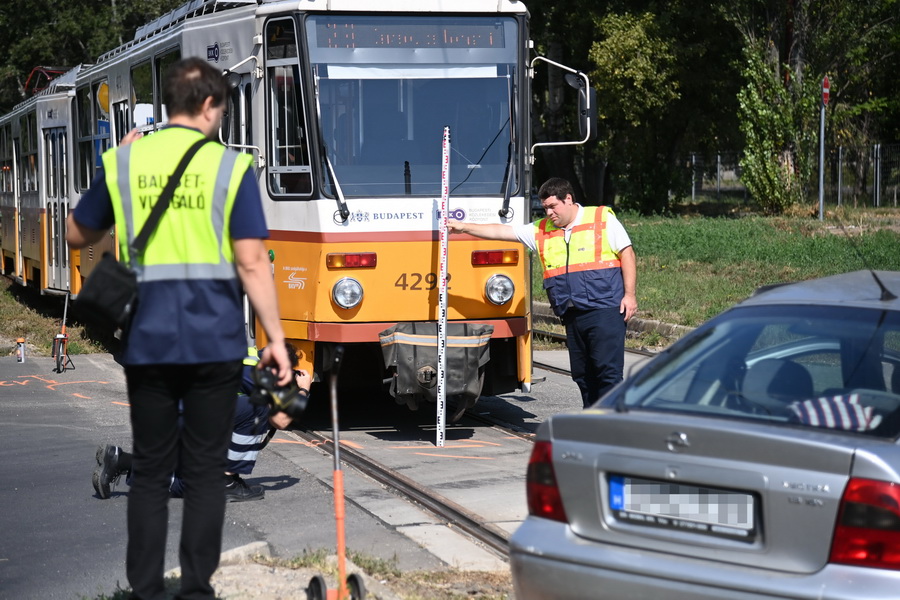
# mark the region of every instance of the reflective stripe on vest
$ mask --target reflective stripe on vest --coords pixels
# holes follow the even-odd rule
[[[243,360],[243,365],[248,366],[255,366],[259,363],[260,359],[257,348],[254,346],[248,346],[247,351],[247,356]]]
[[[549,218],[542,219],[538,224],[536,235],[536,243],[544,271],[543,275],[544,279],[581,271],[614,268],[619,268],[621,263],[618,257],[612,250],[605,234],[607,215],[612,214],[610,207],[584,207],[581,220],[572,227],[568,245],[565,240],[565,230],[555,226]]]
[[[207,144],[193,159],[173,197],[172,201],[138,264],[132,264],[140,281],[234,279],[236,275],[230,238],[227,233],[230,221],[230,211],[240,180],[249,164],[248,160],[239,161],[241,155],[215,144]],[[135,144],[113,149],[104,156],[108,185],[115,209],[117,225],[126,235],[120,237],[120,256],[129,256],[129,247],[149,214],[149,210],[164,185],[166,177],[159,174],[171,172],[175,168],[171,160],[145,159],[150,147],[137,147],[142,157],[135,159]],[[180,155],[198,138],[199,133],[186,129],[170,129],[153,135],[146,141],[157,146],[166,141],[165,156]],[[134,184],[143,177],[155,180],[148,190],[153,196],[149,203]],[[182,209],[177,206],[183,193],[191,202],[200,200],[201,206]],[[215,173],[214,181],[209,183],[202,179],[202,172]],[[193,212],[180,214],[178,219],[171,218],[172,213],[186,210]],[[194,188],[184,180],[194,176]],[[148,204],[138,208],[135,202]],[[140,171],[132,173],[132,165]],[[185,235],[186,230],[196,235]]]

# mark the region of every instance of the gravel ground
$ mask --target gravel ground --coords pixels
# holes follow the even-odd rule
[[[270,555],[268,543],[258,542],[222,554],[220,566],[211,580],[220,600],[298,600],[306,598],[306,589],[311,579],[318,574],[323,576],[330,591],[336,589],[337,557],[332,555],[326,559],[328,567],[325,572],[306,567],[294,568],[262,564]],[[442,573],[414,574],[398,575],[382,580],[371,577],[347,559],[345,572],[359,574],[365,583],[367,600],[406,600],[410,598],[436,600],[472,599],[497,600],[514,600],[509,572],[497,573],[448,570]],[[172,594],[178,587],[179,570],[175,569],[167,573]]]

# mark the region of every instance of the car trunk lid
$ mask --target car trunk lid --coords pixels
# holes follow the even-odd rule
[[[720,561],[799,573],[814,572],[826,564],[843,491],[849,478],[855,451],[854,438],[800,428],[765,426],[738,420],[667,415],[646,411],[591,411],[578,416],[558,415],[551,421],[554,466],[571,528],[577,535],[594,540]]]

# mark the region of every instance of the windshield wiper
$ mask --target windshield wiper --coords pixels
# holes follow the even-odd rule
[[[503,187],[504,198],[502,206],[498,213],[501,218],[507,218],[510,214],[509,204],[511,200],[513,172],[515,164],[514,157],[516,142],[516,106],[515,102],[516,94],[516,89],[515,80],[511,79],[511,86],[512,90],[509,97],[510,115],[509,123],[510,125],[510,140],[508,151],[507,167]],[[530,199],[526,203],[526,210],[530,210]]]
[[[349,216],[350,212],[348,208],[341,188],[328,154],[327,148],[323,141],[322,146],[322,150],[328,173],[334,186],[335,193],[335,197],[342,222],[346,222]]]
[[[513,162],[514,148],[513,143],[509,143],[508,154],[507,167],[503,183],[504,197],[502,206],[498,213],[501,218],[506,218],[509,216],[510,212],[509,206],[511,197],[511,185],[513,177],[514,161]]]
[[[319,93],[319,80],[318,71],[315,69],[314,78],[314,84],[317,116],[319,140],[327,171],[333,183],[335,191],[335,197],[337,204],[341,222],[346,222],[350,214],[342,191],[329,156],[322,127],[321,108]]]

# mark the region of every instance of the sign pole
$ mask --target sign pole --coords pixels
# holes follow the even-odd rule
[[[447,302],[448,244],[449,240],[448,223],[449,177],[450,145],[450,129],[448,125],[443,131],[441,186],[440,221],[438,225],[440,246],[439,284],[439,310],[437,328],[438,357],[437,374],[437,422],[436,445],[443,448],[445,444],[446,420],[446,354]]]
[[[820,142],[819,165],[819,221],[824,220],[824,167],[825,144],[825,108],[828,104],[830,92],[830,85],[828,77],[824,76],[822,83],[822,101],[820,107]]]

